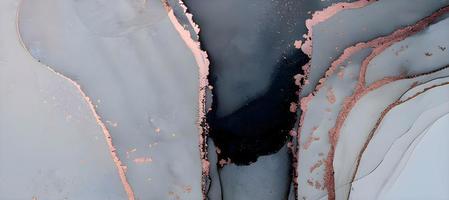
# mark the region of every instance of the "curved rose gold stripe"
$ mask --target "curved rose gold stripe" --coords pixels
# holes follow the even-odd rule
[[[306,35],[304,35],[306,40],[303,44],[302,41],[295,41],[295,46],[300,45],[301,50],[307,55],[311,58],[312,54],[312,46],[313,26],[325,21],[332,17],[336,14],[343,10],[359,8],[363,7],[377,0],[360,0],[355,2],[350,3],[342,2],[334,4],[320,11],[316,11],[316,12],[312,14],[312,18],[306,20],[306,27],[308,31]],[[299,137],[301,133],[301,128],[303,124],[304,120],[304,115],[307,110],[308,104],[313,98],[314,94],[313,93],[305,97],[300,100],[299,104],[302,111],[299,121],[299,124],[297,130],[297,144],[300,144]],[[301,91],[303,87],[309,83],[309,76],[311,69],[311,61],[302,66],[302,68],[304,75],[299,75],[301,74],[295,76],[295,83],[300,87],[299,91]],[[339,56],[341,57],[332,63],[330,69],[326,72],[324,77],[319,80],[318,86],[315,90],[316,92],[320,88],[325,79],[331,75],[337,66],[344,62],[349,57]],[[292,163],[293,169],[295,169],[293,175],[293,180],[297,181],[294,183],[295,189],[296,194],[298,189],[297,176],[298,178],[297,170],[299,155],[297,155],[299,152],[297,147],[294,147],[295,151],[294,152],[295,158]],[[348,51],[352,51],[346,49],[342,55],[351,55],[356,52],[345,52]]]
[[[301,50],[310,57],[312,56],[312,44],[313,30],[313,26],[325,21],[332,17],[336,14],[343,10],[359,8],[363,7],[375,1],[376,0],[360,0],[353,2],[349,3],[345,2],[340,2],[332,5],[320,11],[317,11],[312,14],[312,18],[305,21],[307,30],[308,28],[308,33],[305,35],[306,39],[304,43],[301,47]]]
[[[207,198],[206,182],[205,181],[209,174],[210,168],[210,164],[207,157],[207,140],[208,126],[205,121],[206,111],[205,112],[206,106],[206,90],[209,85],[207,77],[209,72],[209,64],[208,55],[206,51],[201,50],[200,42],[193,40],[188,30],[184,29],[184,28],[179,22],[174,14],[173,9],[167,4],[167,9],[169,18],[174,27],[177,31],[187,46],[191,51],[199,68],[199,117],[198,121],[199,135],[199,143],[202,168],[202,187],[203,199]],[[195,33],[198,35],[200,31],[199,27],[193,20],[193,15],[187,12],[187,8],[181,0],[179,2],[181,7],[184,9],[184,12],[188,19],[194,29]]]
[[[351,3],[343,2],[337,3],[330,6],[320,11],[317,11],[312,14],[312,18],[306,20],[306,27],[308,30],[307,34],[304,35],[305,39],[306,39],[304,43],[302,43],[301,50],[307,55],[311,58],[312,56],[312,52],[313,46],[312,42],[313,32],[313,26],[314,26],[327,20],[343,10],[361,8],[368,5],[373,2],[378,0],[360,0]],[[300,89],[305,85],[309,84],[309,77],[310,73],[311,61],[308,62],[308,63],[302,66],[302,71],[303,69],[304,74],[301,78],[301,80],[297,80],[298,84],[303,80],[300,85]],[[295,40],[295,44],[299,44],[299,42]]]
[[[192,14],[187,11],[188,9],[187,7],[182,0],[179,0],[179,3],[182,8],[183,8],[184,12],[184,13],[186,16],[190,24],[193,28],[195,32],[197,35],[198,37],[199,35],[200,29],[198,24],[196,24],[193,20],[193,14]]]
[[[50,71],[61,77],[65,79],[76,87],[78,91],[81,95],[88,105],[97,123],[101,128],[109,148],[110,154],[116,166],[123,186],[125,191],[127,194],[129,200],[134,200],[135,198],[134,193],[127,179],[126,174],[126,166],[124,166],[119,158],[115,148],[112,141],[112,137],[109,131],[101,120],[101,118],[96,111],[94,105],[90,99],[84,92],[79,84],[71,79],[54,70],[48,66],[46,66]]]
[[[440,9],[429,16],[421,20],[415,24],[398,30],[388,36],[378,38],[366,43],[357,44],[354,50],[360,49],[364,46],[374,48],[373,52],[363,61],[360,72],[357,87],[353,95],[345,99],[342,109],[337,118],[336,125],[329,132],[330,149],[326,163],[326,170],[325,181],[328,192],[329,199],[335,199],[335,188],[333,162],[335,150],[341,128],[347,116],[352,108],[360,98],[369,92],[393,81],[408,78],[403,76],[391,77],[387,77],[372,84],[368,87],[365,86],[365,80],[366,72],[369,62],[376,56],[392,44],[402,40],[422,30],[427,27],[439,17],[449,12],[449,6]]]
[[[94,105],[90,99],[86,94],[81,88],[80,84],[66,76],[56,71],[49,66],[39,62],[41,64],[51,72],[64,79],[73,85],[78,91],[81,95],[84,100],[87,104],[95,119],[97,124],[99,125],[102,130],[104,136],[108,146],[111,157],[116,166],[121,182],[128,197],[128,200],[134,200],[135,198],[134,193],[130,185],[127,180],[126,175],[126,166],[122,165],[122,163],[117,155],[116,150],[113,144],[111,135],[105,125],[101,120],[101,118],[96,111]],[[37,61],[29,52],[21,37],[19,25],[20,10],[23,0],[20,0],[16,13],[16,30],[19,42],[24,49],[28,56],[30,56],[33,60]]]

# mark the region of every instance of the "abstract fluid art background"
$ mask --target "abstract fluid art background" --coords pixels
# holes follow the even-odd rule
[[[0,200],[269,200],[449,200],[449,0],[165,0],[0,0]]]

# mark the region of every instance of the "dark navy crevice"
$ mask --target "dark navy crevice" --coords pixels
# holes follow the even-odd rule
[[[256,161],[258,156],[274,153],[280,149],[285,143],[289,136],[289,132],[293,127],[296,120],[296,113],[290,112],[290,103],[298,101],[296,93],[298,89],[294,82],[293,76],[302,72],[300,67],[308,62],[308,57],[299,50],[294,50],[290,55],[281,59],[275,71],[275,75],[268,91],[260,97],[248,103],[244,106],[231,114],[224,117],[217,117],[215,112],[209,112],[206,119],[210,127],[209,134],[216,145],[222,152],[218,155],[220,160],[230,158],[233,163],[240,164],[248,164]],[[210,73],[209,80],[213,85],[214,81],[214,73]],[[212,101],[217,102],[221,100],[214,96]],[[216,109],[216,102],[212,106],[212,111]]]

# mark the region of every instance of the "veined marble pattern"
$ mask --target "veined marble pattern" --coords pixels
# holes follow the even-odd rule
[[[260,1],[212,0],[208,1],[110,0],[1,0],[0,8],[0,200],[43,199],[186,200],[290,200],[431,199],[449,199],[448,151],[449,94],[449,0],[394,0],[322,1],[288,0]]]

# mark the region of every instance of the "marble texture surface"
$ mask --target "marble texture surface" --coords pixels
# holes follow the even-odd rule
[[[283,1],[248,3],[249,7],[231,8],[239,2],[192,2],[147,0],[1,0],[0,5],[0,162],[0,199],[84,199],[139,200],[150,199],[271,200],[422,199],[449,199],[448,147],[449,101],[449,0],[393,0],[337,2],[316,2],[307,6],[316,10],[308,12],[302,8],[299,18],[292,17],[291,10],[268,17],[269,12],[283,7]],[[257,161],[244,165],[220,158],[220,149],[207,134],[207,121],[203,121],[213,102],[213,87],[207,88],[207,49],[212,47],[214,60],[221,64],[216,72],[222,72],[218,95],[227,97],[220,101],[219,116],[228,115],[266,92],[275,68],[274,64],[283,44],[308,56],[311,61],[304,66],[296,66],[304,72],[296,76],[298,102],[292,102],[291,113],[298,113],[297,122],[281,149],[259,157]],[[295,35],[272,21],[275,17],[285,18],[283,22],[305,35]],[[266,56],[249,62],[243,67],[237,66],[244,61],[236,59],[250,55]],[[197,25],[188,8],[189,4],[197,9],[202,22]],[[227,44],[225,32],[234,25],[236,37]],[[290,39],[302,37],[303,41],[289,44]],[[227,10],[235,14],[227,18],[221,17]],[[230,47],[220,53],[219,45]],[[244,13],[246,8],[254,8],[252,13]],[[251,47],[265,51],[247,51]],[[254,36],[249,41],[244,33]],[[261,23],[248,26],[253,20]],[[261,63],[270,67],[259,69]],[[289,75],[285,80],[296,81]],[[261,109],[253,113],[266,113]],[[200,34],[200,27],[207,31]]]
[[[126,199],[127,195],[123,187],[116,167],[109,151],[109,147],[101,126],[97,123],[91,108],[83,97],[77,86],[71,83],[31,57],[21,43],[17,32],[16,19],[17,9],[19,5],[19,1],[0,1],[0,8],[1,36],[0,41],[0,90],[1,94],[0,103],[0,174],[0,199],[64,199],[68,198],[79,199]]]
[[[404,180],[412,180],[401,173],[402,169],[409,169],[407,160],[411,159],[410,138],[402,140],[393,136],[414,128],[417,122],[409,124],[418,118],[433,123],[445,114],[443,107],[447,95],[443,93],[429,97],[427,101],[440,101],[440,107],[424,100],[413,100],[430,94],[444,84],[449,72],[447,68],[449,62],[446,49],[447,41],[448,2],[440,1],[417,1],[413,2],[396,0],[398,1],[376,1],[359,8],[342,10],[323,21],[313,26],[312,50],[308,81],[300,91],[302,113],[300,118],[298,133],[298,198],[306,199],[407,199],[415,191],[405,191],[412,188],[411,184],[401,183],[408,186],[403,186],[394,181],[400,176]],[[433,194],[431,189],[423,189],[427,192],[416,192],[419,197],[445,198],[443,192]],[[397,110],[408,101],[419,103],[397,112],[395,119],[388,117],[389,113]],[[418,170],[416,164],[411,163],[409,167]],[[385,18],[389,18],[388,23],[381,23]],[[384,165],[386,159],[394,159]],[[403,188],[400,194],[395,188]],[[423,133],[425,129],[420,129],[417,133]],[[444,183],[436,180],[438,185]],[[389,13],[389,9],[396,10]]]
[[[169,19],[166,8],[161,1],[117,1],[113,3],[106,1],[45,1],[2,1],[4,20],[2,31],[8,31],[2,39],[10,43],[2,43],[2,55],[7,60],[1,65],[13,66],[17,64],[9,60],[13,58],[27,65],[25,69],[9,71],[6,67],[2,68],[2,91],[15,91],[26,94],[26,90],[37,89],[21,98],[26,107],[11,103],[19,100],[20,95],[2,98],[2,105],[8,112],[2,110],[2,139],[22,133],[22,139],[31,138],[28,150],[35,143],[46,146],[41,140],[57,146],[44,148],[47,157],[52,157],[56,160],[66,154],[58,171],[52,170],[52,162],[42,166],[29,164],[30,173],[21,175],[25,180],[37,176],[36,181],[45,184],[29,192],[36,192],[36,198],[60,198],[51,192],[57,192],[75,199],[178,199],[201,199],[202,170],[199,150],[198,101],[199,69],[191,52]],[[30,113],[43,113],[42,117],[25,114],[12,119],[7,116],[23,112],[12,109],[11,104],[24,110],[39,101],[49,101],[41,107],[36,106]],[[98,187],[78,193],[75,189],[66,186],[77,180],[71,176],[79,176],[78,188],[97,183]],[[89,107],[88,103],[92,104],[109,135],[105,136]],[[29,84],[31,88],[15,89],[10,76],[21,77],[17,84]],[[24,154],[42,162],[47,160],[27,151],[19,150]],[[82,168],[84,162],[92,164],[86,170],[85,179],[77,168]],[[116,166],[107,151],[113,151],[121,166]],[[2,175],[14,175],[7,172],[10,167],[3,165]],[[8,150],[2,159],[11,159],[12,152]],[[114,146],[111,150],[105,143],[111,138]],[[22,185],[11,191],[29,191]],[[30,198],[34,195],[23,193],[19,198]],[[118,177],[117,169],[124,173],[121,181]],[[80,91],[89,98],[91,102],[86,102]],[[34,101],[25,99],[35,93]],[[24,124],[23,130],[17,128],[19,122]],[[21,50],[16,55],[10,52],[15,49]],[[10,161],[11,166],[23,164]],[[62,117],[54,120],[58,111]],[[39,131],[33,133],[33,123]],[[77,123],[67,126],[71,119]],[[63,146],[60,153],[54,149]],[[57,133],[62,132],[71,136],[64,136]],[[10,190],[11,185],[0,190]],[[1,139],[13,145],[15,142]],[[44,75],[32,75],[38,72]],[[82,159],[83,154],[89,155]]]

